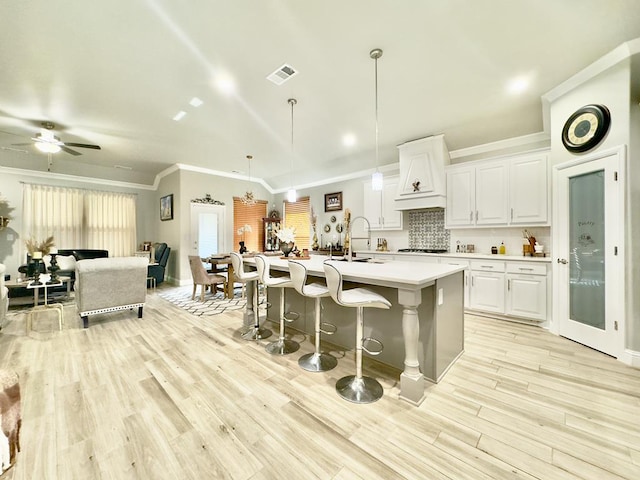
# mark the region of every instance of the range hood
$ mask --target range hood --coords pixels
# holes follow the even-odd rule
[[[450,164],[449,152],[444,141],[444,135],[436,135],[407,142],[398,146],[399,152],[399,160],[400,178],[395,204],[395,210],[410,210],[432,208],[444,208],[446,204],[446,189],[445,166]]]

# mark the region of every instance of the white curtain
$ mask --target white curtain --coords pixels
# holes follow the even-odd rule
[[[24,231],[25,239],[32,237],[37,241],[41,241],[53,235],[57,249],[85,248],[109,250],[109,256],[132,256],[136,249],[136,195],[113,192],[95,191],[40,185],[25,184],[23,190]]]

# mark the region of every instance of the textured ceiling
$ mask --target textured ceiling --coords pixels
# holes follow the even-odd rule
[[[32,147],[12,144],[28,142],[44,119],[56,123],[62,141],[100,144],[102,151],[79,149],[84,155],[54,154],[52,172],[151,184],[156,174],[177,162],[226,172],[248,170],[245,155],[252,154],[251,176],[263,178],[274,189],[321,180],[375,167],[374,61],[368,55],[373,47],[385,50],[378,63],[380,165],[397,162],[397,143],[443,132],[450,150],[543,131],[540,96],[624,42],[640,36],[640,5],[637,0],[541,0],[533,2],[506,0],[353,0],[347,1],[253,0],[213,1],[111,0],[102,2],[30,0],[3,0],[0,4],[2,39],[0,46],[0,165],[46,171],[47,158]],[[301,73],[279,87],[267,81],[265,77],[286,61]],[[519,95],[508,94],[506,86],[512,78],[525,75],[532,82],[529,90]],[[235,94],[223,94],[218,87],[220,80],[234,83]],[[290,96],[296,99],[292,158]],[[341,141],[345,133],[356,135],[356,145],[347,148]],[[196,109],[187,102],[196,95],[205,103]],[[181,122],[171,120],[180,109],[188,113]],[[113,165],[132,167],[126,171]]]

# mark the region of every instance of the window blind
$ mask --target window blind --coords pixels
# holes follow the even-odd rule
[[[295,228],[295,243],[298,249],[310,248],[311,241],[310,202],[309,197],[303,197],[294,202],[283,201],[284,221],[284,227]]]
[[[245,241],[246,248],[250,251],[264,251],[264,237],[263,218],[267,216],[267,209],[268,205],[267,201],[257,200],[255,204],[251,206],[245,205],[238,196],[233,198],[234,224],[234,232],[233,251],[239,251],[239,241]],[[247,231],[238,233],[240,229],[245,229],[245,225],[249,225],[251,231]]]

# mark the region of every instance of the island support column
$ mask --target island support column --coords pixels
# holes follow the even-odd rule
[[[425,388],[423,375],[420,369],[418,357],[419,333],[419,320],[417,308],[420,304],[422,300],[421,295],[421,290],[414,290],[398,289],[398,302],[403,306],[402,325],[405,351],[404,370],[400,376],[400,391],[399,398],[417,406],[421,404],[425,397]]]

